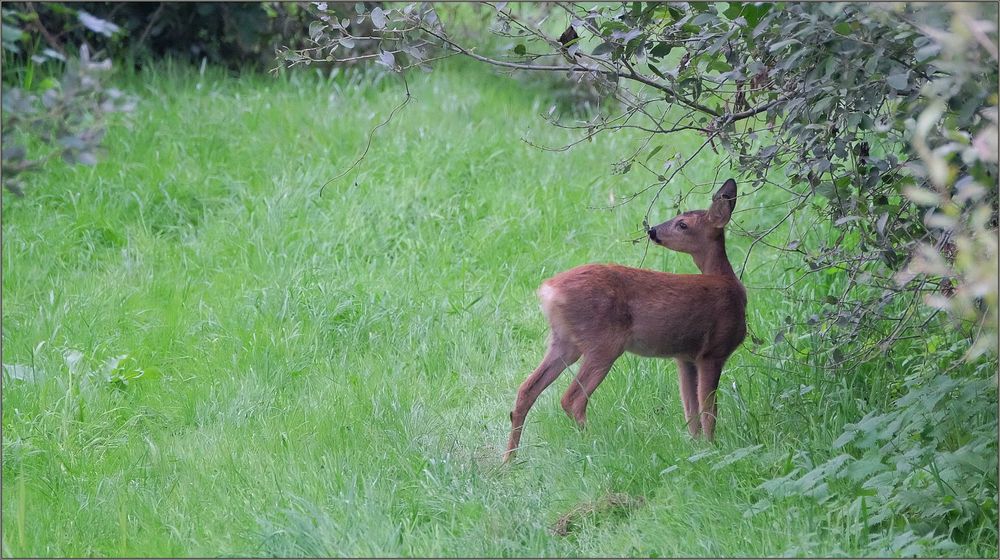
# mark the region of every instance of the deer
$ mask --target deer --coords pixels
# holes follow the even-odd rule
[[[746,336],[746,290],[729,262],[725,247],[724,228],[729,222],[736,203],[737,183],[729,178],[714,195],[709,209],[688,211],[646,230],[651,242],[671,250],[691,255],[701,274],[677,274],[610,264],[586,264],[560,273],[544,281],[538,290],[541,308],[551,328],[547,350],[539,366],[520,385],[510,417],[512,429],[503,461],[509,462],[518,450],[526,415],[540,394],[566,369],[582,358],[582,363],[561,400],[562,407],[581,430],[585,428],[587,404],[616,361],[625,351],[643,357],[674,358],[677,364],[680,394],[688,430],[693,439],[703,433],[707,441],[713,441],[717,416],[716,393],[724,364]]]

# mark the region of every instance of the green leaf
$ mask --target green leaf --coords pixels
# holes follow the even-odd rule
[[[370,16],[372,23],[377,29],[381,29],[385,28],[387,22],[387,18],[384,11],[379,7],[375,7],[371,12]]]
[[[852,462],[843,470],[842,475],[856,482],[869,478],[872,474],[889,469],[886,465],[882,463],[880,457],[872,455],[868,456],[867,454],[865,458]]]
[[[519,43],[514,47],[513,52],[517,55],[525,55],[526,53],[526,48],[524,44],[523,43]]]
[[[847,128],[852,130],[856,128],[861,121],[862,117],[862,114],[857,112],[851,112],[847,118]]]
[[[788,39],[772,44],[767,50],[772,53],[794,44],[800,44],[801,42],[797,39]]]
[[[661,42],[654,44],[656,45],[649,50],[649,55],[654,58],[661,58],[667,55],[672,49],[674,46],[666,42]]]
[[[765,511],[770,508],[772,504],[771,501],[766,498],[762,498],[755,503],[751,507],[744,511],[743,516],[744,519],[749,518]]]
[[[732,70],[732,66],[727,63],[723,60],[719,59],[713,59],[708,62],[707,69],[709,70],[716,71],[721,73],[728,72]]]
[[[712,466],[713,471],[719,470],[742,459],[763,447],[762,443],[752,446],[741,448],[734,451],[721,459]]]
[[[831,445],[832,449],[838,449],[842,447],[848,443],[853,440],[856,434],[853,430],[849,430],[840,435]]]
[[[813,105],[813,111],[818,114],[823,114],[832,104],[836,99],[834,96],[829,96],[821,99]]]
[[[915,58],[918,62],[922,62],[938,55],[941,49],[940,45],[936,44],[931,44],[921,48],[917,50],[915,54]]]
[[[590,53],[594,56],[600,56],[611,52],[615,49],[615,45],[608,42],[604,42],[599,45]]]
[[[658,145],[652,149],[648,155],[645,160],[646,163],[648,163],[650,159],[654,156],[660,151],[662,150],[663,146],[664,145]]]
[[[667,79],[667,78],[656,66],[651,63],[647,63],[648,68],[656,75],[662,79]]]
[[[939,194],[931,190],[915,186],[905,187],[903,192],[905,196],[915,203],[921,206],[936,206],[941,204],[941,198]]]
[[[704,458],[714,455],[717,453],[715,449],[710,449],[692,455],[688,457],[688,461],[693,463],[699,461]]]
[[[736,2],[731,2],[728,7],[723,13],[728,19],[733,20],[740,16],[744,8],[744,4]]]
[[[607,36],[611,35],[614,31],[625,31],[630,28],[620,21],[612,19],[604,21],[601,25],[601,33],[603,36]]]
[[[746,19],[748,26],[752,28],[756,26],[761,19],[770,11],[773,6],[773,3],[757,3],[753,4],[742,4],[742,11],[741,15]]]
[[[903,69],[902,71],[889,75],[887,82],[889,86],[898,91],[901,90],[906,90],[908,87],[909,70]]]
[[[831,200],[836,197],[836,190],[832,182],[828,181],[823,181],[816,187],[815,192],[817,194]]]
[[[59,81],[55,77],[47,76],[39,82],[38,87],[40,91],[43,91],[60,87]]]

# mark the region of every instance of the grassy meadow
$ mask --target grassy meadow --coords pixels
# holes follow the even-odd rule
[[[580,432],[558,404],[576,366],[559,378],[531,410],[516,464],[501,465],[515,391],[543,356],[547,331],[534,291],[548,275],[586,262],[614,262],[669,271],[696,272],[690,258],[637,242],[650,195],[609,210],[607,205],[653,181],[640,170],[614,175],[613,163],[637,147],[638,137],[618,131],[564,152],[542,152],[521,140],[556,146],[573,138],[539,118],[550,106],[548,91],[474,66],[455,64],[409,79],[413,98],[375,137],[365,160],[349,176],[318,189],[359,157],[370,131],[403,99],[396,77],[373,84],[301,74],[234,78],[165,64],[118,81],[142,100],[135,115],[109,130],[106,155],[94,168],[55,165],[34,176],[26,198],[3,195],[3,363],[31,373],[3,384],[3,554],[7,556],[681,556],[880,555],[846,518],[804,498],[770,503],[761,483],[788,472],[797,452],[829,453],[831,442],[864,412],[865,399],[833,399],[828,394],[876,395],[880,369],[844,379],[775,359],[771,340],[784,319],[835,288],[837,276],[817,274],[798,282],[802,262],[760,243],[749,252],[752,232],[769,228],[781,217],[780,194],[742,190],[728,238],[730,259],[748,287],[750,336],[723,373],[717,443],[692,442],[685,429],[673,362],[624,356],[592,398],[587,430]],[[714,168],[721,157],[706,149],[654,206],[649,219],[656,224],[677,214],[677,196],[688,194],[680,209],[705,208],[718,183]],[[791,221],[774,234],[780,240],[824,234],[807,220]],[[693,151],[700,137],[677,135],[659,157]],[[995,543],[958,550],[961,555],[996,554]]]

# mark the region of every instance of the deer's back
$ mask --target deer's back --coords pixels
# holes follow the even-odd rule
[[[619,345],[626,350],[644,356],[674,356],[692,360],[700,357],[725,358],[741,343],[745,335],[745,290],[735,277],[694,274],[674,274],[615,265],[582,265],[545,280],[539,291],[543,309],[555,334],[566,338],[581,348],[591,348],[603,345]]]

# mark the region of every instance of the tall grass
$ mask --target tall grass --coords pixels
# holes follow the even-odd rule
[[[846,423],[858,419],[865,399],[833,399],[830,395],[877,393],[878,374],[848,380],[771,359],[750,341],[733,355],[723,376],[718,441],[713,446],[687,438],[672,362],[624,357],[590,402],[588,428],[580,433],[557,404],[569,372],[542,396],[529,417],[517,465],[500,465],[515,389],[541,358],[547,333],[533,290],[554,272],[587,262],[613,262],[694,273],[690,258],[635,243],[648,199],[604,210],[615,198],[635,191],[645,178],[612,174],[612,164],[637,140],[621,131],[563,153],[540,152],[520,139],[555,145],[571,138],[538,117],[549,105],[546,92],[460,64],[411,81],[413,101],[379,132],[357,172],[318,190],[357,158],[371,129],[403,98],[400,83],[388,79],[375,86],[301,73],[282,77],[232,77],[163,65],[122,81],[144,99],[135,118],[111,130],[105,159],[94,168],[52,167],[37,175],[26,199],[3,198],[3,363],[32,372],[24,381],[6,377],[3,389],[3,552],[14,556],[274,556],[573,556],[861,555],[874,553],[849,521],[804,498],[764,508],[762,482],[790,471],[794,454],[827,451]],[[777,289],[800,276],[800,263],[765,246],[756,246],[745,267],[751,330],[768,349],[776,328],[801,299],[819,299],[838,281],[814,276],[788,293]],[[773,223],[774,194],[750,191],[738,202],[729,254],[740,270],[750,245],[749,232]],[[715,186],[715,154],[706,154],[653,210],[653,221],[672,217],[674,196],[694,189],[684,206],[705,207]],[[599,507],[616,493],[635,498],[628,507]],[[675,137],[670,151],[698,146],[698,137]],[[574,511],[567,535],[554,534],[551,527]],[[967,554],[990,553],[989,543],[970,545]],[[788,236],[821,235],[792,225]]]

